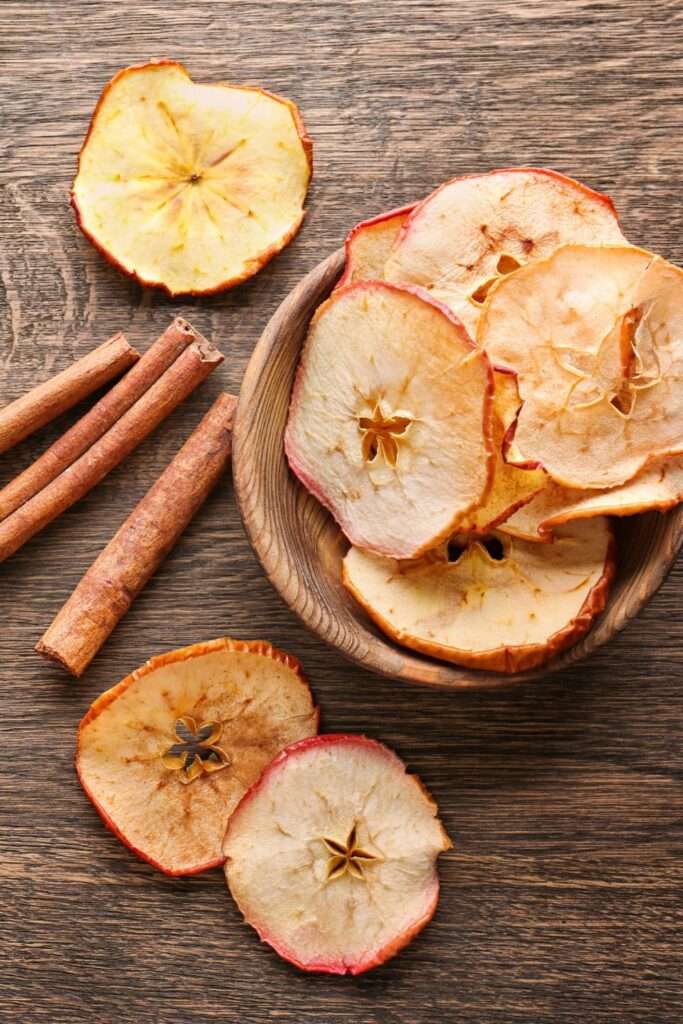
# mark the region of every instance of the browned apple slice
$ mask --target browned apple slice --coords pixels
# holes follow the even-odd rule
[[[628,516],[651,510],[665,511],[683,501],[683,457],[672,457],[658,460],[627,483],[615,488],[598,491],[574,490],[551,483],[527,504],[514,512],[500,527],[501,532],[532,541],[550,541],[557,526],[578,519],[586,519],[598,515]]]
[[[611,200],[564,175],[545,169],[517,167],[450,180],[416,206],[402,230],[385,265],[385,278],[390,281],[422,286],[452,309],[474,338],[482,304],[492,284],[521,265],[549,256],[558,246],[568,243],[607,244],[624,242]]]
[[[170,295],[210,293],[230,287],[253,275],[291,240],[303,220],[303,205],[311,173],[311,146],[294,103],[263,90],[231,85],[194,83],[181,63],[160,61],[124,69],[106,86],[97,105],[81,152],[71,200],[81,229],[109,261],[144,284],[163,287]]]
[[[458,538],[414,562],[398,562],[351,547],[343,562],[343,579],[346,586],[383,631],[403,645],[461,665],[507,673],[526,670],[543,663],[578,640],[587,631],[596,615],[603,609],[614,570],[613,537],[606,517],[560,527],[552,544],[529,543],[498,533],[481,540]]]
[[[481,502],[489,486],[492,458],[490,427],[492,376],[486,355],[476,349],[458,321],[447,310],[412,290],[372,280],[338,290],[319,308],[312,321],[293,390],[285,446],[291,468],[303,483],[332,513],[352,543],[398,557],[413,557],[450,534],[457,519]]]
[[[336,287],[340,288],[360,280],[382,279],[384,275],[384,266],[394,243],[403,225],[414,208],[415,203],[390,211],[357,224],[349,233],[345,241],[345,254],[346,260],[344,272]]]
[[[537,461],[559,483],[567,487],[600,490],[625,483],[656,458],[683,453],[683,272],[655,255],[632,247],[565,246],[547,260],[530,264],[492,289],[479,326],[479,341],[494,363],[515,371],[522,404],[514,434],[514,445],[523,458]]]
[[[506,371],[494,370],[493,426],[492,437],[495,456],[492,486],[485,500],[457,523],[458,533],[487,533],[506,520],[529,502],[545,488],[548,480],[547,474],[541,469],[520,467],[507,462],[505,457],[506,441],[510,428],[516,421],[520,405],[515,375]]]
[[[262,642],[242,642],[224,638],[188,647],[155,657],[96,700],[82,721],[78,733],[76,767],[81,784],[108,827],[136,854],[170,876],[192,874],[223,863],[222,842],[230,814],[270,760],[289,743],[316,734],[318,714],[297,660]]]
[[[386,747],[362,736],[331,734],[296,743],[280,755],[245,796],[230,821],[224,847],[228,886],[246,920],[280,955],[303,970],[357,975],[390,959],[432,919],[440,892],[435,859],[451,844],[438,818],[435,804],[417,778],[406,773],[405,765]]]

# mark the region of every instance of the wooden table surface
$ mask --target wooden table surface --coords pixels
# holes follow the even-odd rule
[[[0,808],[0,1020],[21,1024],[180,1024],[288,1022],[292,1024],[509,1024],[680,1023],[683,991],[683,757],[681,749],[683,642],[679,566],[641,617],[589,662],[541,684],[494,693],[448,694],[400,685],[350,666],[306,633],[271,590],[245,540],[229,482],[220,487],[79,684],[35,656],[32,647],[92,559],[181,444],[221,388],[237,389],[255,339],[285,294],[359,219],[419,197],[449,176],[512,164],[551,165],[613,195],[628,237],[682,263],[683,8],[678,0],[494,0],[288,3],[3,2],[0,6],[0,402],[9,401],[121,328],[144,348],[178,312],[214,339],[227,355],[222,368],[98,488],[0,569],[0,677],[3,703]],[[363,731],[392,745],[433,791],[456,846],[441,862],[442,896],[435,920],[416,942],[389,965],[358,979],[305,976],[277,958],[240,919],[218,870],[187,880],[169,880],[138,860],[106,831],[76,782],[72,762],[76,724],[93,698],[154,653],[221,634],[269,639],[302,659],[322,708],[324,729]],[[196,78],[263,85],[298,101],[315,147],[315,175],[304,229],[291,246],[253,281],[222,296],[187,303],[142,290],[107,265],[77,231],[67,200],[76,154],[101,87],[117,69],[161,55],[181,59]],[[15,475],[74,419],[70,415],[1,458],[0,484]]]

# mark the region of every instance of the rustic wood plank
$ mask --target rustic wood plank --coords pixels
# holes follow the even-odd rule
[[[496,693],[448,694],[400,685],[348,665],[310,636],[273,593],[246,543],[228,481],[212,498],[78,685],[42,662],[31,649],[80,576],[222,390],[236,390],[255,339],[285,293],[362,218],[420,196],[446,176],[513,163],[549,164],[613,194],[629,237],[683,262],[678,139],[683,128],[683,10],[677,0],[632,0],[628,4],[550,0],[437,0],[181,3],[6,0],[0,7],[0,160],[0,401],[7,402],[120,329],[143,348],[179,312],[226,351],[226,364],[107,480],[0,569],[0,676],[4,693],[0,847],[1,1017],[33,1024],[263,1022],[333,1024],[409,1024],[435,1021],[508,1024],[679,1024],[681,1002],[683,801],[680,564],[643,615],[589,661],[544,683]],[[301,657],[323,709],[323,727],[364,731],[393,745],[434,792],[457,847],[442,862],[443,897],[435,920],[415,944],[385,968],[357,980],[304,977],[264,949],[227,899],[220,871],[184,881],[166,879],[134,858],[104,829],[80,790],[71,767],[75,725],[92,698],[155,652],[224,633],[268,639]],[[139,288],[108,267],[76,230],[66,199],[76,154],[100,88],[116,69],[151,56],[179,57],[196,78],[261,84],[298,101],[315,145],[316,175],[301,236],[256,278],[233,292],[203,301],[177,302]],[[76,418],[75,410],[0,459],[0,483],[11,477]]]

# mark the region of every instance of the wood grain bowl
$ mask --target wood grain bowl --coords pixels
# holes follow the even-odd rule
[[[265,329],[253,353],[242,384],[234,432],[233,473],[237,499],[248,538],[274,588],[310,630],[351,660],[378,673],[419,684],[458,689],[483,689],[536,680],[583,659],[613,637],[653,596],[673,564],[683,540],[683,505],[664,514],[650,513],[616,521],[619,570],[604,612],[580,642],[540,668],[512,675],[470,670],[415,654],[396,645],[378,631],[340,583],[340,565],[348,544],[334,521],[289,471],[284,454],[283,439],[292,384],[309,320],[317,306],[327,297],[343,269],[344,254],[340,248],[312,270],[286,298]]]

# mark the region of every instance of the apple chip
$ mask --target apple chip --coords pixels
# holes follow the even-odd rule
[[[683,453],[683,271],[650,253],[630,247],[565,246],[545,261],[533,263],[501,282],[491,292],[479,326],[479,341],[494,363],[515,371],[522,404],[514,434],[515,447],[524,459],[537,461],[560,485],[581,489],[602,489],[625,483],[657,457]]]
[[[559,246],[568,243],[605,244],[624,242],[611,200],[568,177],[550,170],[523,167],[506,169],[450,180],[417,205],[393,247],[385,266],[385,278],[390,281],[422,286],[452,309],[474,338],[482,305],[492,284],[528,262],[547,257]]]
[[[296,743],[281,754],[246,795],[231,818],[224,847],[228,886],[245,918],[278,954],[304,970],[357,975],[386,961],[410,941],[432,918],[440,891],[435,859],[451,845],[437,814],[437,808],[418,779],[406,773],[405,765],[386,747],[362,736],[331,734]]]
[[[230,814],[269,761],[289,743],[316,734],[318,714],[297,660],[262,642],[241,642],[224,638],[156,656],[96,700],[80,724],[75,765],[82,786],[108,827],[136,854],[170,876],[196,873],[223,863],[222,842]]]
[[[410,289],[375,281],[356,283],[336,292],[315,312],[293,390],[285,443],[289,464],[302,483],[330,510],[352,543],[394,557],[414,557],[450,534],[456,521],[482,500],[488,488],[492,465],[490,430],[492,375],[485,353],[476,350],[460,323],[445,309]]]
[[[484,502],[458,522],[457,529],[459,533],[485,533],[507,520],[517,510],[523,507],[545,488],[548,478],[543,469],[519,467],[508,463],[505,458],[506,440],[511,426],[515,423],[520,405],[515,375],[505,371],[494,370],[494,385],[492,438],[495,456],[492,486]]]
[[[552,482],[525,506],[520,508],[499,527],[502,532],[533,541],[552,540],[553,531],[558,525],[578,519],[585,519],[600,515],[627,516],[651,510],[665,511],[683,501],[683,457],[673,457],[657,460],[631,480],[619,487],[598,491],[568,489]]]
[[[81,152],[71,199],[81,230],[110,261],[144,285],[161,286],[171,295],[209,293],[231,287],[253,275],[294,237],[303,219],[303,205],[311,173],[311,147],[294,103],[259,89],[222,84],[195,84],[182,65],[168,60],[123,69],[106,86],[97,105]]]
[[[529,543],[497,532],[485,539],[456,538],[414,562],[395,561],[351,547],[343,562],[343,582],[379,627],[389,636],[409,648],[469,667],[511,673],[534,668],[577,641],[589,628],[595,616],[603,609],[614,570],[612,535],[607,518],[597,518],[559,528],[552,544]]]
[[[388,212],[357,224],[349,233],[345,241],[345,252],[346,260],[344,272],[337,284],[336,289],[360,280],[382,279],[384,275],[384,266],[394,243],[415,204],[411,204]]]

